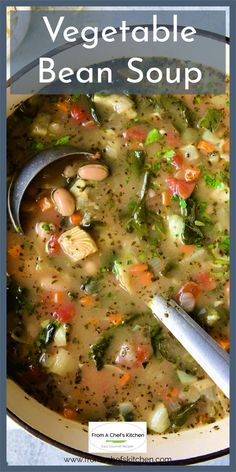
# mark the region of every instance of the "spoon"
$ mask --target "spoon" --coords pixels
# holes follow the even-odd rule
[[[229,398],[229,355],[173,300],[165,300],[161,295],[155,295],[153,299],[149,302],[149,306],[156,318],[160,319],[163,323],[219,387],[225,395]],[[20,208],[23,196],[29,185],[39,172],[55,161],[68,156],[77,156],[93,160],[94,154],[80,151],[76,148],[71,146],[62,146],[59,148],[54,148],[46,150],[38,154],[27,163],[16,177],[12,180],[8,193],[8,207],[11,220],[16,231],[23,233],[20,221]]]
[[[46,167],[57,160],[71,156],[76,156],[83,157],[87,159],[93,159],[94,154],[87,152],[83,152],[72,146],[61,146],[45,150],[38,154],[26,163],[18,175],[14,177],[9,187],[8,194],[8,210],[13,225],[16,231],[23,234],[23,231],[20,220],[20,208],[23,196],[29,185],[36,176],[40,172]]]
[[[173,300],[165,300],[161,295],[155,295],[153,299],[149,302],[149,306],[155,318],[159,319],[178,340],[211,378],[227,397],[229,398],[230,394],[230,368],[229,364],[230,358],[229,354],[219,346],[215,340],[203,329]]]

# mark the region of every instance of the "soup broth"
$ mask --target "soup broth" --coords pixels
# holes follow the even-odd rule
[[[56,162],[42,171],[27,189],[21,207],[22,235],[9,221],[8,240],[8,327],[9,373],[27,392],[46,405],[68,418],[86,423],[93,420],[147,421],[149,432],[160,434],[215,421],[228,413],[228,402],[222,393],[167,329],[155,320],[147,304],[156,292],[174,299],[225,349],[229,349],[229,95],[144,96],[98,95],[36,96],[21,104],[8,119],[8,146],[9,178],[37,153],[49,148],[70,145],[92,154],[87,158],[79,159],[76,155]]]

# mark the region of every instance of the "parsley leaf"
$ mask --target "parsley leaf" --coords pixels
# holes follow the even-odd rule
[[[223,189],[224,187],[224,183],[212,175],[210,174],[204,174],[203,177],[206,183],[210,188],[217,189]]]
[[[160,158],[161,157],[165,159],[169,162],[171,162],[171,158],[175,155],[175,151],[168,147],[165,147],[163,148],[157,152],[156,156]]]
[[[64,135],[66,136],[63,136],[56,141],[55,144],[57,146],[64,145],[66,144],[71,140],[72,136],[68,135]]]
[[[163,139],[163,136],[158,129],[154,128],[148,133],[145,143],[145,145],[147,145],[152,144],[159,141]]]

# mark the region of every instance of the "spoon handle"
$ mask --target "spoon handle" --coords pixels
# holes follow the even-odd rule
[[[230,383],[229,354],[222,349],[211,336],[210,336],[173,300],[166,301],[162,296],[155,295],[149,304],[154,316],[162,321],[162,322],[174,335],[178,340],[219,387],[225,395],[229,398],[230,392]]]

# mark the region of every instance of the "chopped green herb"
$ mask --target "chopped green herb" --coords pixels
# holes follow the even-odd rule
[[[70,98],[72,102],[77,102],[79,99],[81,95],[82,94],[72,94]]]
[[[148,133],[145,143],[145,145],[149,145],[162,140],[163,138],[163,136],[158,129],[154,128]]]
[[[187,201],[185,199],[181,198],[179,199],[180,207],[184,209],[187,208]]]
[[[50,230],[50,225],[46,223],[45,223],[43,224],[42,225],[42,229],[49,232]]]
[[[33,151],[38,152],[40,152],[44,150],[44,144],[42,143],[33,141],[32,143],[32,147]]]
[[[64,145],[66,144],[71,140],[72,136],[68,135],[64,135],[66,136],[63,136],[56,141],[55,144],[57,146]]]
[[[156,153],[156,157],[160,158],[164,158],[165,159],[169,162],[171,162],[171,158],[175,155],[175,151],[171,149],[168,147],[164,147]]]
[[[209,174],[204,174],[203,177],[206,183],[210,188],[217,189],[223,189],[225,186],[223,182],[218,179],[214,176]]]

